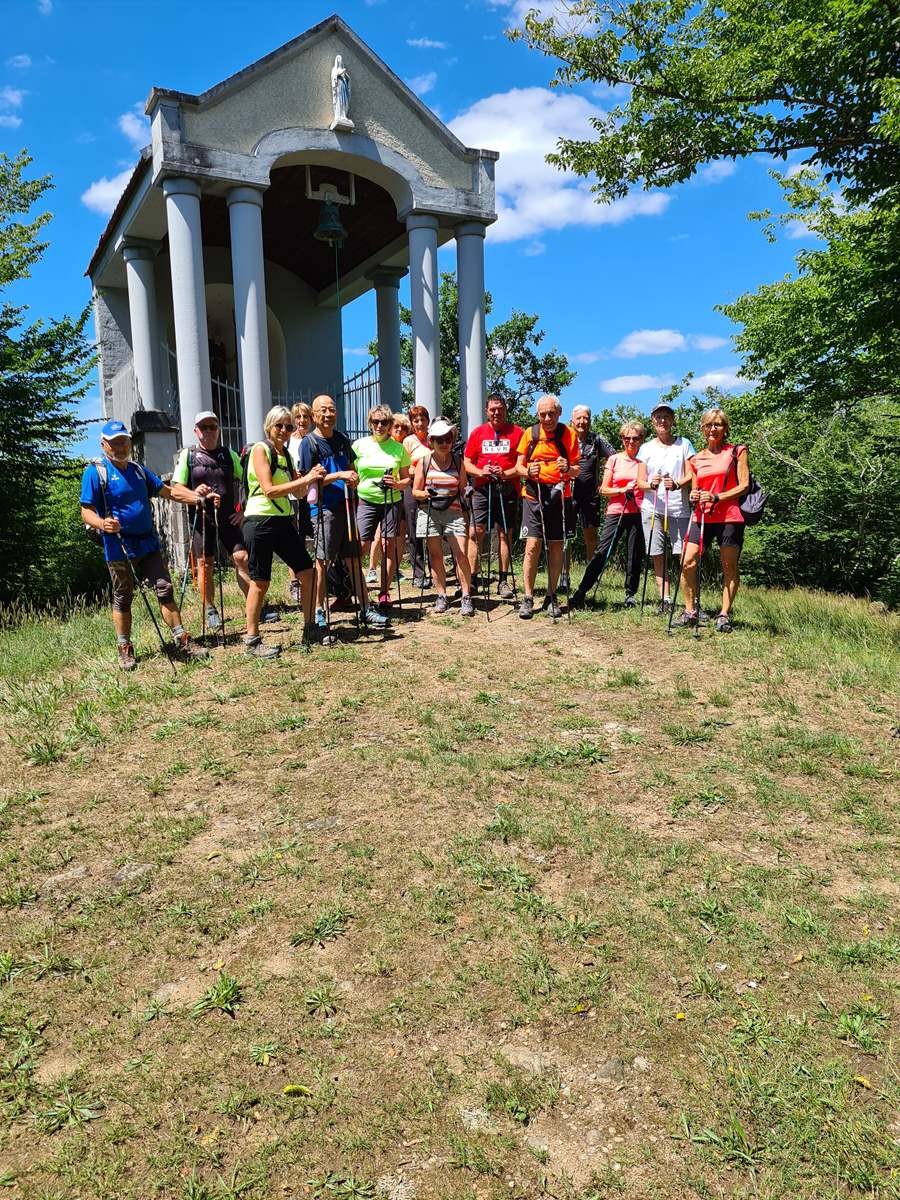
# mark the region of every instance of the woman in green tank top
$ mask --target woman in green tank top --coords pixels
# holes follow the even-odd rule
[[[243,533],[249,556],[248,568],[251,582],[246,601],[247,631],[245,641],[246,653],[254,657],[267,658],[276,656],[280,647],[264,646],[259,635],[259,621],[263,603],[271,581],[272,558],[276,553],[300,579],[305,641],[318,637],[313,618],[314,595],[313,564],[294,519],[289,497],[304,497],[310,486],[324,476],[325,470],[319,463],[306,475],[297,477],[286,445],[294,426],[288,408],[276,405],[266,414],[264,425],[265,440],[254,445],[247,463],[247,495],[245,503]]]

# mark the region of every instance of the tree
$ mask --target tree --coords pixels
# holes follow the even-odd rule
[[[542,19],[532,11],[518,37],[562,63],[555,73],[556,84],[603,83],[625,93],[624,101],[593,121],[596,140],[562,139],[550,162],[583,176],[595,174],[598,197],[607,201],[624,195],[632,186],[667,187],[690,178],[705,161],[767,154],[783,160],[791,151],[807,151],[807,162],[822,170],[826,183],[845,183],[852,201],[868,201],[900,184],[900,9],[881,0],[773,0],[763,5],[757,0],[699,0],[582,0],[567,7],[567,16]]]
[[[88,390],[87,377],[93,365],[93,353],[84,336],[88,308],[78,317],[22,325],[26,307],[0,302],[0,538],[0,604],[31,596],[33,590],[48,598],[42,552],[46,540],[42,534],[41,503],[52,488],[55,476],[71,464],[65,455],[81,427],[73,406]],[[47,246],[37,236],[50,219],[50,213],[42,213],[30,221],[19,221],[52,185],[49,176],[26,181],[24,174],[32,159],[23,151],[13,159],[0,153],[0,291],[27,277]],[[68,581],[64,576],[51,582],[58,596],[67,590]]]
[[[487,391],[502,394],[507,400],[511,420],[521,424],[532,424],[534,401],[541,395],[548,393],[557,395],[575,379],[575,372],[569,369],[567,356],[554,348],[540,352],[545,335],[538,325],[540,317],[515,310],[511,316],[486,333]],[[441,273],[439,292],[439,332],[441,367],[441,411],[445,417],[458,425],[460,418],[460,380],[458,338],[458,289],[453,273]],[[412,381],[413,359],[411,332],[404,332],[401,338],[401,366],[404,374],[403,397],[406,405],[414,404]],[[411,331],[411,311],[401,305],[401,327]],[[485,313],[493,311],[491,293],[485,293]]]

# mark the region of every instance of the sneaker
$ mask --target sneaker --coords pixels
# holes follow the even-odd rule
[[[637,600],[635,595],[626,595],[623,602],[623,608],[628,609],[633,609],[637,607]]]
[[[461,603],[460,612],[462,616],[474,616],[475,614],[474,604],[471,596],[462,596]]]
[[[534,604],[534,600],[532,596],[524,596],[521,602],[518,614],[521,619],[526,620],[533,618]]]
[[[656,616],[667,616],[671,609],[671,602],[667,600],[659,602],[654,611]]]
[[[365,581],[367,585],[372,585],[377,584],[379,573],[376,568],[370,568],[366,573]]]
[[[715,619],[715,631],[721,633],[729,633],[733,631],[733,625],[729,614],[719,613]]]
[[[545,605],[548,615],[552,619],[559,619],[562,615],[560,606],[554,593],[552,595],[548,597],[548,601]]]
[[[208,607],[206,615],[206,620],[207,628],[213,632],[217,631],[222,628],[222,618],[215,607]]]
[[[448,600],[446,594],[439,594],[434,601],[433,612],[438,615],[445,614],[448,610]]]
[[[118,661],[119,668],[124,671],[133,671],[136,667],[136,659],[133,645],[130,641],[128,642],[117,643]]]
[[[330,647],[336,645],[338,638],[334,635],[328,633],[326,628],[315,623],[304,626],[304,640],[307,645],[311,645],[316,644],[325,647]]]
[[[504,600],[510,600],[515,598],[515,591],[507,580],[501,580],[498,586],[498,596]]]
[[[295,606],[299,606],[301,602],[300,580],[290,580],[288,590],[289,603]]]
[[[683,627],[695,627],[698,623],[698,615],[696,610],[684,610],[680,616],[675,622],[676,625]]]
[[[430,576],[418,576],[413,578],[413,587],[418,590],[426,590],[432,588],[432,580]]]
[[[326,629],[328,624],[325,612],[323,608],[318,608],[315,610],[314,623],[318,629]]]
[[[701,607],[698,613],[698,624],[702,626],[709,624],[711,619],[709,614],[705,612]]]
[[[264,644],[260,636],[244,637],[244,654],[247,656],[262,659],[271,659],[276,657],[280,654],[281,650],[280,646]]]
[[[360,612],[360,619],[363,624],[377,628],[384,628],[388,623],[389,618],[372,605]]]
[[[570,587],[570,580],[567,572],[562,572],[559,579],[558,585],[559,591],[568,592]]]
[[[577,588],[569,597],[568,606],[570,610],[586,608],[586,594]]]
[[[271,608],[267,606],[263,608],[260,618],[260,623],[276,623],[280,621],[280,615],[277,610]]]
[[[208,649],[191,640],[189,635],[186,631],[173,641],[174,655],[184,661],[210,658],[210,653]]]

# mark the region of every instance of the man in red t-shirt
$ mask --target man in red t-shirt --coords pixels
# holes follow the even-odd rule
[[[479,565],[480,548],[488,525],[488,511],[490,507],[490,525],[498,528],[499,574],[498,596],[509,600],[515,595],[509,581],[511,535],[516,523],[517,496],[514,481],[517,477],[517,454],[523,431],[519,426],[509,422],[505,400],[495,393],[488,397],[486,407],[487,422],[471,431],[465,447],[464,466],[474,489],[471,500],[472,519],[469,528],[468,556],[473,578],[473,589]]]

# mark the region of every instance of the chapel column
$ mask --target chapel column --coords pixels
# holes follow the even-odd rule
[[[458,313],[461,415],[464,437],[484,421],[486,381],[486,346],[484,292],[484,243],[486,228],[483,222],[464,222],[456,227],[457,255]]]
[[[262,214],[263,194],[259,189],[246,186],[232,188],[227,197],[231,237],[232,267],[237,345],[245,440],[251,443],[263,437],[263,419],[271,404],[271,393],[262,230]]]
[[[191,444],[195,414],[211,406],[211,390],[200,206],[201,189],[195,181],[187,178],[172,178],[163,180],[169,242],[174,317],[182,446]]]
[[[127,281],[134,372],[139,396],[145,410],[159,410],[163,407],[159,368],[160,345],[154,262],[158,252],[158,246],[147,243],[126,243],[122,249]]]
[[[376,298],[377,336],[379,363],[381,401],[386,404],[394,411],[400,410],[402,403],[402,389],[400,347],[401,338],[399,304],[399,282],[407,273],[404,268],[380,267],[367,276],[374,283]]]
[[[415,401],[427,409],[432,418],[440,413],[440,375],[437,248],[438,219],[431,214],[412,214],[405,220],[409,238],[410,280]]]

